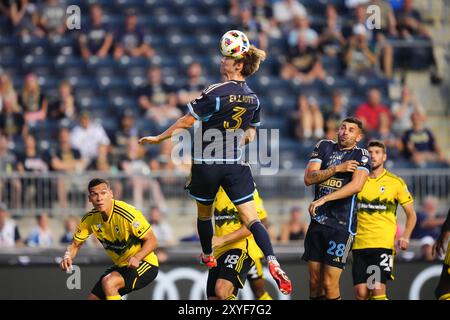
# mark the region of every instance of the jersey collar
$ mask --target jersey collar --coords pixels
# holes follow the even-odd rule
[[[114,213],[115,204],[115,200],[113,198],[112,202],[113,200],[113,204],[111,208],[111,211],[108,218],[107,223],[111,223],[110,222]]]
[[[368,177],[371,179],[376,181],[377,182],[383,177],[387,174],[387,170],[385,169],[384,169],[381,175],[377,178],[372,178]]]

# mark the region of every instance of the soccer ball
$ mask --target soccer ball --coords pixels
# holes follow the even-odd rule
[[[220,50],[222,55],[227,57],[238,58],[243,58],[244,54],[248,51],[250,47],[250,43],[246,35],[242,32],[238,30],[230,30],[225,33],[222,37],[220,43]]]

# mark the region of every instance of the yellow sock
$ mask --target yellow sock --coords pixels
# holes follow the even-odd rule
[[[385,295],[382,295],[372,296],[368,299],[370,300],[388,300],[386,293]]]
[[[120,295],[115,295],[113,296],[106,296],[106,300],[122,300]]]
[[[437,299],[439,300],[450,300],[450,293],[445,293],[447,294],[442,295]]]
[[[233,294],[231,295],[224,300],[236,300],[236,296]]]
[[[259,297],[258,300],[273,300],[269,293],[266,291],[265,290],[264,294]]]

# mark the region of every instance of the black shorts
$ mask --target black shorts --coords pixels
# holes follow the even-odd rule
[[[450,246],[450,242],[449,242],[444,260],[441,274],[438,285],[437,286],[435,290],[435,295],[437,299],[444,300],[450,300]]]
[[[349,252],[352,246],[354,237],[348,231],[332,228],[328,226],[320,224],[312,220],[310,224],[306,235],[304,244],[305,250],[302,258],[306,261],[314,261],[323,263],[337,268],[344,269]]]
[[[190,196],[199,202],[205,205],[212,205],[220,185],[225,191],[232,202],[237,205],[253,200],[253,195],[255,188],[250,166],[246,164],[202,164],[192,164],[190,179],[186,185],[185,189],[187,189]]]
[[[261,258],[254,260],[254,264],[250,269],[247,275],[247,279],[250,281],[260,279],[264,279],[263,264],[263,259],[265,258]]]
[[[355,285],[365,283],[369,280],[369,277],[377,282],[380,282],[386,284],[387,280],[394,280],[393,273],[393,250],[384,248],[368,248],[366,249],[354,249],[352,252],[352,268],[353,284]],[[379,278],[379,281],[376,279]]]
[[[119,290],[119,294],[122,296],[136,290],[138,290],[146,286],[153,281],[156,277],[158,273],[159,268],[145,261],[141,261],[139,268],[135,269],[124,267],[113,266],[107,269],[92,289],[91,293],[103,300],[107,298],[103,290],[101,280],[107,275],[114,271],[116,271],[124,278],[125,282],[125,286]]]
[[[217,262],[217,266],[209,270],[207,285],[207,297],[212,297],[216,296],[215,290],[215,286],[218,279],[224,279],[233,283],[235,289],[233,294],[236,294],[238,289],[242,289],[244,285],[248,273],[254,262],[246,252],[240,249],[231,249],[220,256]]]

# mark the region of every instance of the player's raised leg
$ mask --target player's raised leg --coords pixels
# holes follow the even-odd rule
[[[255,205],[253,200],[235,206],[236,207],[243,222],[252,233],[258,246],[262,251],[268,263],[270,272],[277,284],[280,290],[284,294],[290,294],[292,290],[292,284],[286,273],[281,268],[275,256],[270,238],[267,230],[258,218]]]

